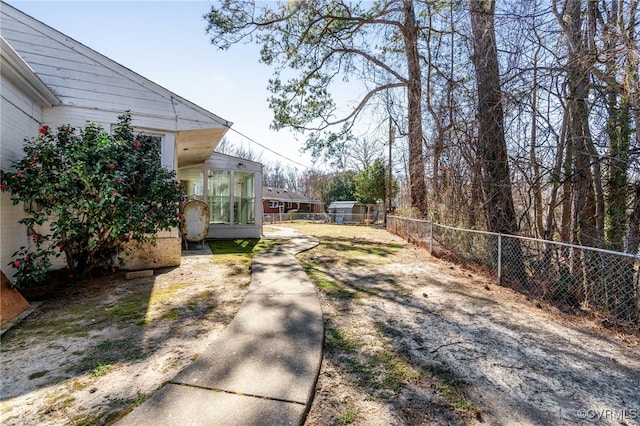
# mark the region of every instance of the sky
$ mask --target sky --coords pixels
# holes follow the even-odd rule
[[[285,166],[291,166],[303,170],[302,165],[310,167],[314,162],[309,155],[299,152],[303,140],[297,141],[292,133],[287,130],[276,132],[269,129],[273,115],[268,106],[267,84],[272,72],[268,66],[259,62],[259,45],[235,45],[226,51],[221,51],[210,43],[203,16],[210,8],[211,1],[192,0],[176,1],[95,1],[91,0],[61,1],[4,0],[9,4],[74,39],[194,103],[233,123],[233,129],[293,161],[289,161],[266,150],[233,131],[227,133],[228,140],[236,144],[241,143],[262,155],[262,163],[279,161]]]

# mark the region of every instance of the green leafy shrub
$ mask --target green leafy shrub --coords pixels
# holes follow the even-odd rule
[[[21,287],[43,281],[51,265],[50,258],[64,253],[71,278],[84,278],[96,268],[111,269],[121,257],[128,242],[134,241],[155,243],[155,233],[180,225],[179,206],[184,196],[174,172],[162,168],[160,162],[160,146],[154,138],[134,135],[131,125],[131,116],[128,112],[118,117],[119,123],[113,134],[109,134],[98,124],[88,122],[84,128],[79,130],[67,125],[60,126],[55,132],[45,125],[38,136],[25,144],[25,157],[14,163],[12,171],[3,171],[0,176],[0,191],[10,191],[14,205],[23,202],[28,216],[18,221],[27,227],[32,241],[29,247],[23,247],[14,254],[11,264],[16,270],[14,286]]]

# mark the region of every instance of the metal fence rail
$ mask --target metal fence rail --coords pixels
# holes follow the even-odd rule
[[[296,212],[294,213],[267,213],[263,215],[263,224],[273,224],[297,221],[303,221],[321,223],[333,223],[342,224],[365,225],[382,224],[382,214],[374,212],[369,214],[345,213],[314,213]]]
[[[640,328],[639,312],[640,308],[640,257],[629,254],[550,241],[446,226],[431,222],[389,215],[387,222],[387,230],[413,243],[424,247],[437,254],[451,256],[460,261],[475,264],[495,275],[499,285],[509,287],[532,298],[552,304],[564,310],[580,310],[600,315],[620,325]]]

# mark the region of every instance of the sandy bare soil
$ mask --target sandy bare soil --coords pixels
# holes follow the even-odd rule
[[[381,229],[322,225],[298,225],[301,232],[321,238],[320,246],[298,256],[308,273],[317,284],[325,322],[325,351],[315,396],[306,422],[308,426],[346,424],[369,425],[564,425],[587,424],[640,425],[640,346],[637,336],[614,333],[587,319],[564,316],[505,288],[496,287],[491,279],[436,258]],[[127,281],[121,276],[96,280],[59,298],[43,303],[31,316],[2,337],[0,424],[15,425],[108,424],[145,399],[194,359],[229,324],[245,295],[249,277],[242,265],[214,264],[210,255],[187,257],[180,268],[161,271],[153,277]]]
[[[640,425],[640,347],[637,336],[621,335],[603,329],[588,320],[565,316],[547,309],[508,289],[495,286],[492,280],[431,256],[381,229],[320,238],[330,242],[300,256],[301,261],[313,265],[317,282],[319,274],[325,322],[327,347],[315,399],[307,421],[308,425],[342,424],[375,425],[439,424],[545,425],[607,424]],[[321,234],[325,231],[309,230]]]
[[[45,302],[23,321],[3,335],[1,351],[1,378],[0,425],[18,425],[107,424],[146,399],[166,381],[173,377],[201,353],[233,318],[246,293],[250,277],[247,270],[232,264],[212,264],[212,255],[193,253],[184,257],[181,267],[157,271],[153,277],[126,280],[124,274],[96,279],[67,292],[63,297]]]

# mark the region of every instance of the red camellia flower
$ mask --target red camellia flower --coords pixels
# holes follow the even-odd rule
[[[65,129],[65,132],[70,132],[70,128],[69,127],[65,127],[64,131]]]
[[[38,153],[37,152],[33,152],[32,155],[33,158],[37,158],[38,157]]]
[[[17,176],[17,177],[22,179],[23,178],[25,177],[23,173],[19,173]]]
[[[16,267],[16,268],[20,266],[20,262],[19,260],[15,260],[14,263],[14,267]]]
[[[112,192],[113,195],[117,195],[117,192],[116,191],[112,191]]]
[[[2,184],[1,186],[0,184],[0,190],[2,191],[6,190],[6,185]]]
[[[29,259],[29,256],[27,256],[23,259],[26,261],[29,261],[30,257]]]
[[[109,167],[109,169],[113,170],[115,168],[115,164],[111,163],[113,164],[111,164],[107,167]]]
[[[58,243],[57,247],[61,249],[65,246],[64,245],[63,243]]]
[[[135,141],[135,145],[136,147],[140,147],[142,146],[141,142],[137,141]]]
[[[117,183],[121,183],[122,181],[122,179],[121,178],[117,178],[116,181]]]
[[[38,234],[34,234],[32,237],[34,241],[37,241],[39,239],[39,235]]]
[[[48,133],[49,129],[49,127],[45,125],[45,126],[42,127],[39,132],[41,133],[39,134],[43,134],[43,135]]]

